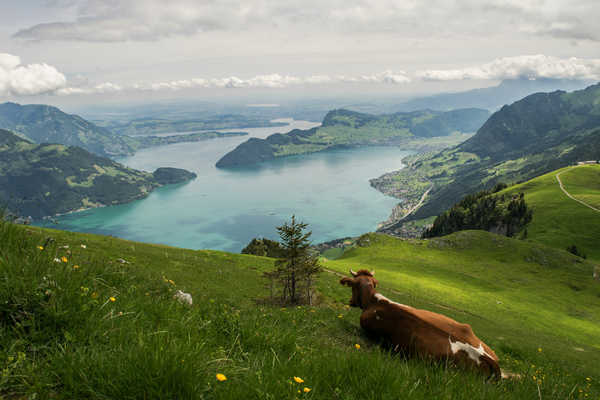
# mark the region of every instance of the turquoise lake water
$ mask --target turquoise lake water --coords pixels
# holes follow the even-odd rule
[[[337,150],[285,158],[250,167],[222,170],[213,166],[220,157],[248,138],[242,137],[222,138],[193,143],[184,143],[148,149],[117,161],[134,168],[150,171],[162,166],[184,168],[196,173],[199,177],[191,182],[157,189],[145,199],[122,205],[89,210],[60,217],[57,224],[44,224],[60,229],[109,235],[142,242],[157,243],[195,249],[212,249],[238,252],[254,237],[278,238],[275,228],[295,214],[298,219],[309,224],[313,243],[362,234],[376,229],[378,223],[387,219],[398,200],[386,196],[369,186],[368,180],[402,167],[401,159],[411,153],[395,147],[375,147]],[[276,132],[286,132],[295,128],[306,129],[319,124],[305,121],[286,120],[288,127],[242,129],[252,137],[264,137]]]

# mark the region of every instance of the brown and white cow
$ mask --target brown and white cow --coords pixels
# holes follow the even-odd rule
[[[443,315],[394,302],[376,292],[377,281],[374,277],[374,273],[363,269],[356,272],[350,270],[353,278],[345,277],[340,280],[340,284],[352,287],[352,296],[349,306],[360,307],[363,311],[360,318],[360,326],[370,334],[381,337],[389,344],[394,351],[417,355],[421,357],[439,360],[450,360],[459,365],[474,368],[497,378],[501,378],[501,372],[496,354],[474,334],[469,324],[463,324]]]

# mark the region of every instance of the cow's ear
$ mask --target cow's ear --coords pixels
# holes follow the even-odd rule
[[[372,280],[373,282],[374,288],[376,288],[378,284],[378,281],[377,280],[373,278]]]
[[[353,286],[355,282],[355,280],[351,278],[345,277],[340,280],[340,284],[349,286]]]

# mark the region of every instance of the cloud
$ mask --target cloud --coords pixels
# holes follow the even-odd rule
[[[346,83],[383,84],[403,84],[412,81],[404,72],[383,71],[385,72],[369,75],[364,75],[353,77],[341,75],[334,76],[322,75],[317,75],[302,77],[283,75],[277,73],[261,75],[245,79],[234,76],[221,78],[195,78],[191,79],[145,83],[140,83],[124,86],[109,82],[93,85],[89,85],[85,80],[81,86],[65,87],[55,92],[60,95],[117,93],[124,91],[174,91],[186,89],[230,89],[253,88],[284,88],[302,85],[316,85]]]
[[[65,86],[67,81],[65,76],[54,67],[46,64],[34,64],[22,65],[19,57],[10,54],[0,53],[0,95],[5,96],[16,95],[20,96],[35,95],[57,91]]]
[[[543,55],[524,55],[522,56],[500,58],[485,64],[460,69],[432,70],[419,71],[416,75],[423,80],[434,81],[465,80],[497,80],[523,78],[533,79],[540,78],[596,80],[600,79],[600,59],[560,58]]]
[[[283,31],[312,32],[336,32],[349,33],[372,32],[398,33],[408,37],[438,36],[444,37],[450,34],[487,35],[521,32],[527,34],[583,40],[600,41],[600,32],[595,21],[600,12],[600,3],[596,0],[466,0],[459,1],[431,0],[426,2],[415,0],[305,0],[301,2],[294,0],[247,0],[243,2],[231,0],[208,1],[186,0],[73,0],[65,1],[55,0],[48,5],[75,11],[73,20],[47,22],[24,28],[15,33],[15,37],[30,40],[57,40],[103,42],[140,41],[155,41],[165,37],[189,36],[208,31],[241,31],[260,29],[276,32]]]

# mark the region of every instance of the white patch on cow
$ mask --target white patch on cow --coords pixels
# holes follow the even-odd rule
[[[407,307],[406,305],[392,301],[387,298],[381,294],[379,293],[377,293],[373,296],[379,301],[383,301],[392,304],[400,306]]]
[[[478,349],[469,344],[460,342],[459,341],[453,342],[452,341],[451,337],[449,337],[449,341],[452,353],[455,354],[459,351],[465,351],[470,358],[477,362],[477,366],[481,364],[480,357],[485,355],[492,359],[494,359],[490,355],[486,353],[483,347],[483,343],[481,341]]]
[[[193,302],[191,294],[178,290],[173,297],[173,298],[177,299],[180,303],[187,304],[191,306]]]

